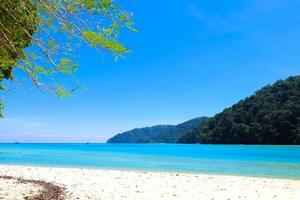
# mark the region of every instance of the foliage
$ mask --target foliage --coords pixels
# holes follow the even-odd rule
[[[71,60],[74,60],[74,50],[84,43],[85,43],[98,50],[105,50],[112,53],[117,58],[123,54],[129,53],[129,49],[121,44],[118,40],[121,29],[126,28],[132,31],[136,31],[133,27],[132,14],[127,12],[120,6],[115,4],[113,0],[2,0],[0,6],[0,81],[2,84],[4,79],[13,80],[13,68],[21,69],[37,87],[41,87],[58,95],[68,96],[67,91],[54,77],[63,74],[73,74],[77,69],[77,65]],[[0,88],[4,89],[3,84]],[[25,48],[31,45],[31,48]]]
[[[0,43],[0,79],[12,79],[12,69],[19,59],[25,57],[23,49],[32,43],[32,39],[31,37],[35,31],[36,33],[36,25],[37,15],[36,6],[32,4],[31,0],[18,1],[20,0],[3,0],[0,5]]]
[[[205,119],[206,121],[206,117],[199,117],[177,125],[159,125],[150,127],[134,129],[117,135],[111,138],[106,142],[111,143],[175,143],[177,140],[179,138],[188,130],[195,127],[199,126]]]
[[[277,81],[274,85],[270,86],[269,85],[256,92],[255,95],[249,97],[241,101],[229,108],[211,118],[200,127],[198,127],[190,131],[184,136],[177,141],[180,143],[206,143],[239,144],[300,144],[300,76],[295,76],[284,80]]]

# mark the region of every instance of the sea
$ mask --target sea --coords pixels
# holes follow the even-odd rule
[[[211,145],[189,144],[89,144],[22,144],[17,143],[15,144],[0,144],[0,169],[2,164],[16,165],[37,166],[77,168],[110,169],[146,171],[156,171],[163,172],[215,174],[278,178],[293,179],[300,179],[300,146],[275,146],[253,145]]]

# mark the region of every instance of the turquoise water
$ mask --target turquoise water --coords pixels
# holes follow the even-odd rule
[[[0,144],[0,164],[32,165],[37,166],[79,167],[90,168],[121,169],[147,170],[156,171],[205,173],[256,176],[280,178],[285,178],[300,179],[300,146],[255,146],[233,145],[190,145],[168,144],[64,144]]]

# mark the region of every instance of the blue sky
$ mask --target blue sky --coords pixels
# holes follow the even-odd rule
[[[76,92],[71,98],[60,100],[44,92],[32,89],[28,91],[23,89],[15,90],[5,94],[5,117],[0,123],[0,142],[104,142],[109,137],[117,133],[137,127],[151,126],[157,124],[175,124],[199,116],[212,116],[265,85],[292,75],[300,75],[300,16],[299,12],[300,2],[296,0],[197,0],[163,1],[156,0],[148,1],[123,1],[124,6],[134,12],[134,17],[138,33],[124,33],[120,40],[132,49],[132,53],[114,63],[112,56],[104,52],[100,54],[94,50],[84,46],[76,52],[80,55],[78,62],[80,67],[76,77],[86,89]]]

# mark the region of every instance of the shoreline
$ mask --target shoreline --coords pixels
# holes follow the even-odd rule
[[[146,173],[164,173],[168,174],[197,175],[218,176],[240,177],[253,178],[271,179],[278,180],[283,180],[300,181],[300,178],[282,177],[262,176],[256,175],[258,176],[252,175],[238,174],[222,173],[196,172],[190,171],[192,172],[186,171],[181,171],[153,170],[142,169],[132,168],[122,168],[124,169],[118,168],[102,168],[82,166],[66,166],[52,165],[54,166],[48,165],[38,165],[18,164],[0,164],[0,169],[2,165],[3,166],[7,166],[26,167],[46,168],[67,169],[75,170],[77,169],[88,170],[92,170],[113,171],[129,172]]]
[[[0,176],[10,176],[30,180],[45,181],[66,189],[66,200],[81,199],[113,199],[117,200],[122,199],[139,199],[144,200],[153,199],[175,199],[173,200],[184,199],[194,200],[203,199],[223,199],[281,199],[296,200],[300,195],[300,180],[279,179],[271,178],[252,177],[229,175],[225,175],[190,173],[162,172],[141,171],[106,169],[72,168],[48,167],[41,167],[18,165],[4,165],[0,164]],[[10,190],[11,184],[1,184],[0,189],[6,191]]]

